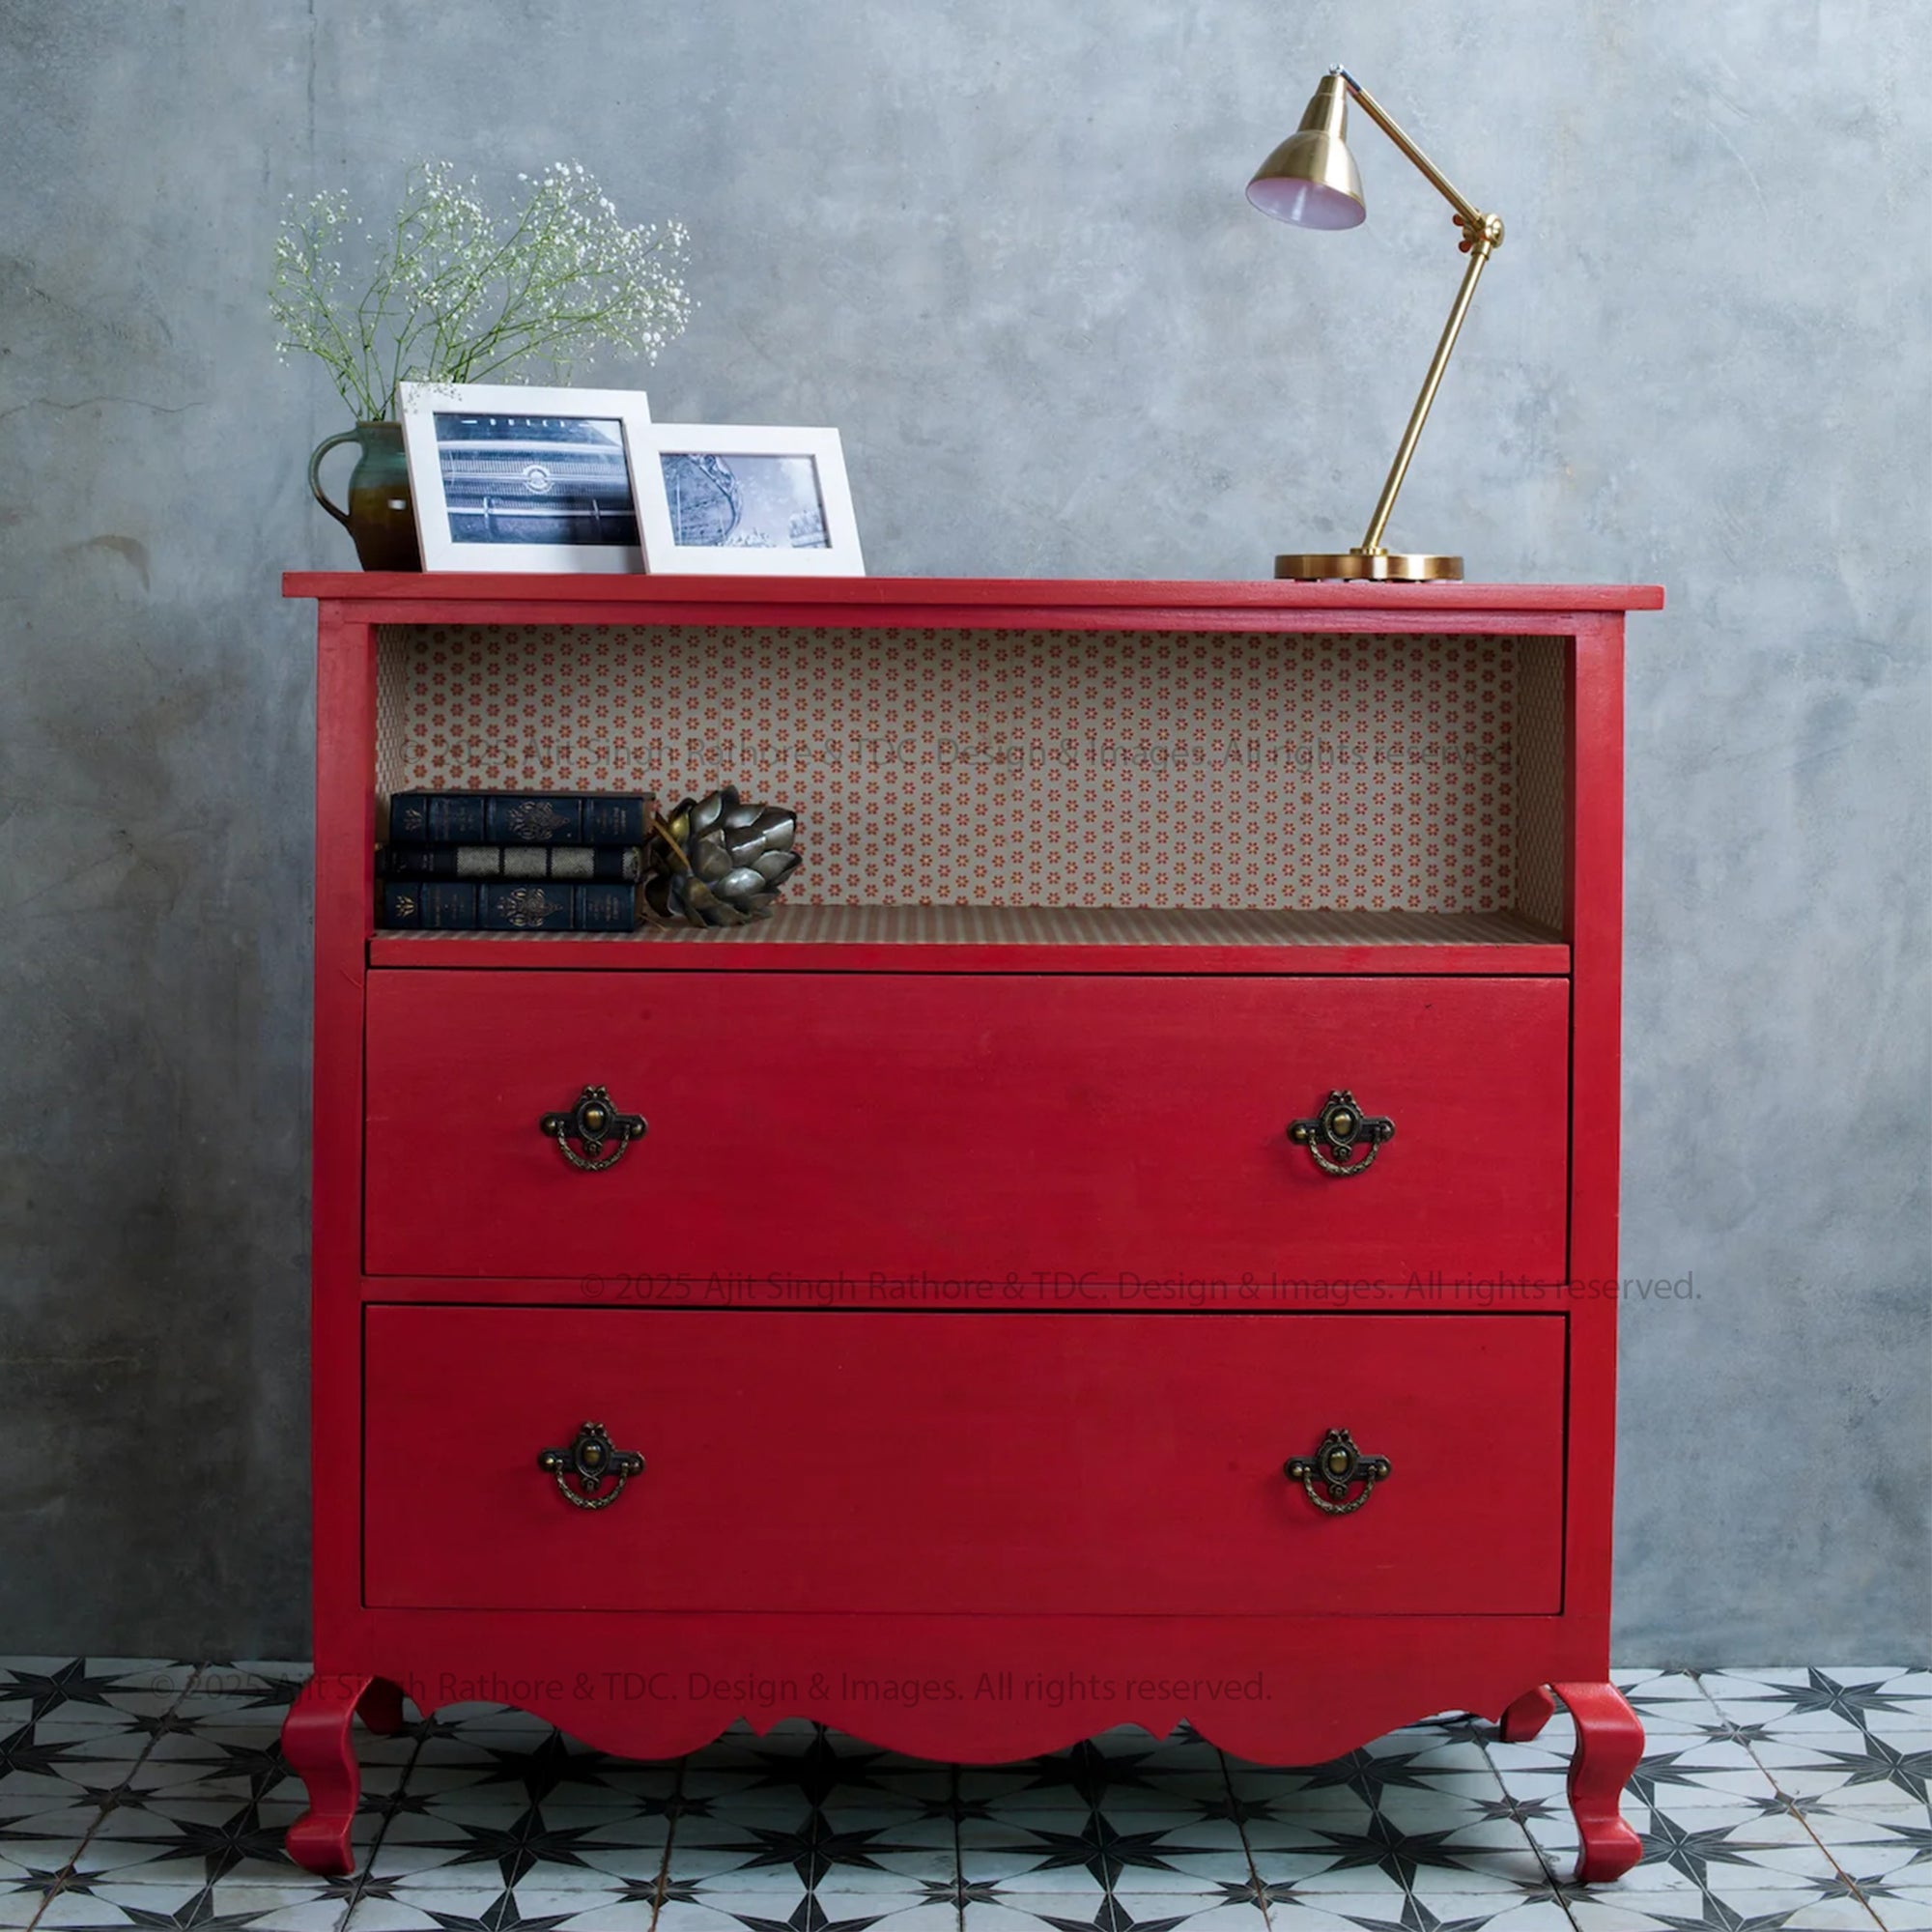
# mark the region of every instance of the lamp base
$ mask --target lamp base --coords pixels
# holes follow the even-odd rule
[[[1357,549],[1338,554],[1282,554],[1275,558],[1274,578],[1296,581],[1343,580],[1384,582],[1414,582],[1461,580],[1464,574],[1462,556],[1423,554],[1404,554]]]

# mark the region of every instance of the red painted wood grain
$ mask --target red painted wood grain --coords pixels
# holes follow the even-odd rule
[[[1614,1876],[1632,1851],[1615,1807],[1635,1743],[1607,1679],[1615,1379],[1623,611],[1660,607],[1655,588],[535,579],[293,574],[285,592],[319,597],[313,1354],[316,1693],[292,1718],[290,1751],[315,1804],[290,1851],[318,1868],[345,1865],[355,1788],[351,1712],[388,1721],[396,1685],[425,1710],[478,1697],[517,1703],[605,1747],[656,1756],[694,1747],[732,1722],[810,1716],[882,1746],[987,1762],[1046,1750],[1124,1721],[1165,1736],[1182,1718],[1240,1756],[1309,1763],[1443,1707],[1529,1718],[1548,1685],[1575,1711],[1582,1742],[1571,1783],[1590,1879]],[[1496,949],[1339,949],[1299,963],[953,951],[941,971],[911,972],[885,948],[793,962],[778,949],[637,974],[582,940],[547,954],[479,939],[443,952],[370,936],[377,624],[679,622],[1496,633],[1566,639],[1569,824],[1565,943]],[[1290,1295],[1267,1314],[1145,1315],[1115,1282],[1083,1312],[974,1315],[517,1307],[578,1293],[558,1256],[640,1234],[631,1267],[719,1252],[706,1226],[735,1227],[747,1253],[991,1257],[1019,1231],[1120,1269],[1130,1244],[1192,1269],[1262,1251],[1393,1269],[1521,1244],[1556,1298],[1495,1315],[1394,1313],[1388,1287],[1336,1316]],[[639,1442],[652,1466],[612,1512],[571,1512],[533,1463],[601,1404],[621,1440],[642,1397]],[[1335,1083],[1399,1124],[1375,1172],[1323,1191],[1279,1129]],[[533,1120],[601,1077],[655,1129],[612,1175],[572,1174]],[[1278,1469],[1338,1424],[1396,1468],[1363,1512],[1320,1520]],[[653,1601],[632,1504],[670,1510],[675,1559]],[[727,1495],[758,1534],[733,1546],[698,1494]],[[716,1459],[709,1491],[679,1463],[679,1436]],[[626,1094],[603,1055],[616,1047],[655,1091]],[[753,1012],[768,1021],[781,1081],[760,1076]],[[592,1211],[565,1188],[647,1184]],[[393,1157],[364,1198],[365,1132]],[[846,1506],[812,1535],[813,1483]],[[549,1548],[585,1526],[630,1541]],[[951,1136],[952,1166],[931,1161],[935,1122]]]
[[[1245,1614],[1547,1613],[1559,1607],[1564,1347],[1563,1317],[824,1314],[373,1306],[367,1314],[365,1594],[371,1605],[576,1611]],[[566,1448],[582,1421],[596,1420],[647,1464],[603,1511],[573,1506],[535,1462],[543,1447]],[[1315,1455],[1328,1428],[1349,1428],[1364,1455],[1387,1457],[1392,1471],[1351,1515],[1325,1515],[1283,1470],[1285,1458]],[[1492,1431],[1508,1410],[1507,1454]]]
[[[671,1271],[990,1281],[1162,1281],[1552,1284],[1563,1280],[1566,1236],[1568,986],[1562,980],[1351,980],[648,974],[523,975],[373,973],[367,994],[366,1265],[371,1273],[490,1275]],[[608,1173],[579,1172],[537,1126],[594,1083],[650,1127]],[[1336,1179],[1286,1137],[1290,1122],[1316,1114],[1335,1089],[1396,1124],[1370,1172]]]
[[[724,612],[766,611],[773,621],[833,621],[827,612],[898,611],[915,622],[920,611],[1002,612],[1024,609],[1050,614],[1052,623],[1077,629],[1077,612],[1160,611],[1339,612],[1384,618],[1475,612],[1496,616],[1524,612],[1568,613],[1660,609],[1664,593],[1656,585],[1499,584],[1459,582],[1406,584],[1291,582],[1268,580],[1101,580],[882,578],[823,580],[648,575],[560,577],[553,574],[290,572],[283,577],[283,596],[376,607],[424,607],[440,613],[428,621],[539,621],[528,612],[565,603],[603,609],[692,606],[709,611],[712,621],[734,621]],[[969,621],[927,616],[928,623]]]

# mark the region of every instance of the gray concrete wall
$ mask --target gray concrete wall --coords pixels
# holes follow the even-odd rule
[[[301,1653],[306,1637],[304,1318],[310,613],[277,601],[282,566],[348,564],[347,541],[305,499],[303,458],[342,414],[315,371],[276,366],[262,294],[282,197],[339,185],[380,209],[410,155],[445,156],[494,187],[553,157],[582,159],[634,219],[674,211],[692,225],[697,325],[648,381],[662,416],[839,423],[875,573],[1265,576],[1273,551],[1355,540],[1459,269],[1440,208],[1370,128],[1359,133],[1374,219],[1354,237],[1297,236],[1249,213],[1240,186],[1331,60],[1346,59],[1509,227],[1398,516],[1397,542],[1458,549],[1489,579],[1662,580],[1671,608],[1632,625],[1627,1269],[1694,1283],[1695,1299],[1632,1308],[1624,1361],[1618,1645],[1630,1661],[1924,1658],[1928,1650],[1927,862],[1927,104],[1913,9],[1869,0],[1512,0],[1447,9],[1378,0],[1143,0],[1055,8],[1031,0],[708,0],[677,7],[536,0],[451,10],[333,0],[4,0],[0,5],[0,1649]]]

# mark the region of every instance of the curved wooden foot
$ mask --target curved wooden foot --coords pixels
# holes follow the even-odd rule
[[[1549,1687],[1570,1711],[1576,1722],[1577,1742],[1567,1779],[1568,1796],[1582,1843],[1576,1877],[1579,1884],[1607,1882],[1620,1876],[1637,1862],[1642,1849],[1638,1835],[1622,1818],[1619,1807],[1623,1788],[1641,1756],[1645,1737],[1639,1720],[1620,1692],[1606,1683],[1556,1684]]]
[[[1499,1733],[1503,1742],[1515,1744],[1529,1742],[1539,1735],[1554,1714],[1555,1704],[1548,1690],[1541,1686],[1526,1692],[1504,1711],[1499,1722]]]
[[[318,1674],[304,1686],[283,1724],[281,1751],[307,1789],[308,1808],[288,1830],[285,1844],[294,1862],[322,1875],[344,1875],[354,1868],[351,1835],[359,1796],[359,1769],[350,1742],[351,1721],[359,1713],[372,1730],[386,1734],[401,1728],[403,1720],[401,1689],[382,1679]]]

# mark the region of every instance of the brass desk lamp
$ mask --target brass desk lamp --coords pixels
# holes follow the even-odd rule
[[[1263,213],[1293,225],[1315,229],[1346,229],[1362,223],[1366,212],[1359,173],[1346,143],[1347,102],[1351,96],[1453,207],[1455,225],[1463,232],[1458,248],[1470,259],[1362,542],[1350,551],[1337,554],[1289,554],[1276,556],[1275,577],[1293,580],[1352,579],[1382,581],[1458,580],[1464,575],[1461,556],[1393,553],[1381,545],[1385,527],[1484,267],[1503,239],[1503,223],[1496,214],[1482,213],[1462,196],[1386,112],[1344,69],[1337,66],[1321,80],[1296,130],[1269,155],[1247,188],[1247,199]]]

